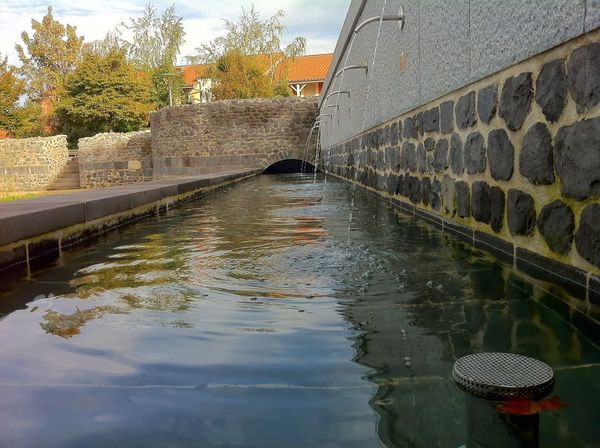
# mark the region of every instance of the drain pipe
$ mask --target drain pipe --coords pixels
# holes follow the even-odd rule
[[[551,367],[540,361],[529,357],[508,353],[489,353],[484,352],[465,356],[457,360],[454,365],[452,375],[457,386],[466,393],[467,421],[466,448],[539,448],[539,413],[512,408],[510,403],[535,403],[549,394],[554,387],[554,373]]]

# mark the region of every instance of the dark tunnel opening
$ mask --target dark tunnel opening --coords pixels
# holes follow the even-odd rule
[[[266,168],[263,172],[263,174],[274,174],[297,173],[303,172],[310,173],[314,172],[314,165],[308,162],[303,161],[298,159],[286,159],[274,163]]]

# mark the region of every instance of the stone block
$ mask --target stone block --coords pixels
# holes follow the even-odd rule
[[[442,187],[441,195],[444,213],[449,215],[454,216],[456,212],[456,201],[455,180],[446,174],[441,181]]]
[[[421,182],[419,178],[414,176],[407,175],[406,177],[405,192],[408,197],[413,204],[419,203],[421,199]]]
[[[417,148],[417,169],[420,173],[424,173],[428,172],[427,161],[426,152],[423,145],[419,143],[419,144]]]
[[[510,130],[515,131],[521,128],[526,118],[530,111],[533,96],[532,77],[532,73],[523,73],[507,78],[504,84],[501,95],[499,113],[500,117],[505,121],[507,126]]]
[[[507,209],[508,213],[508,222],[510,233],[514,235],[530,235],[534,229],[536,221],[536,215],[533,198],[528,194],[519,190],[514,189],[510,189],[508,193],[508,205]]]
[[[554,183],[554,176],[552,138],[548,129],[544,123],[539,122],[530,127],[527,131],[523,139],[523,143],[519,157],[519,167],[520,173],[534,185],[548,185]]]
[[[441,172],[448,168],[448,155],[449,145],[447,139],[439,139],[435,146],[435,150],[432,164],[435,172]]]
[[[514,257],[514,248],[513,244],[498,237],[476,230],[474,232],[474,247],[485,250],[491,253],[496,257],[504,262],[512,264]]]
[[[428,110],[424,112],[423,117],[423,130],[425,133],[430,132],[439,132],[440,128],[440,111],[438,107],[433,108]]]
[[[496,113],[497,109],[497,87],[495,84],[483,88],[478,91],[477,98],[477,107],[478,113],[480,120],[484,123],[489,124],[494,117]]]
[[[435,177],[432,182],[430,195],[429,196],[429,202],[431,207],[436,211],[441,209],[441,197],[442,185],[440,181]]]
[[[492,186],[490,190],[490,205],[491,209],[490,214],[490,225],[493,231],[498,233],[502,229],[504,220],[505,200],[505,193],[501,188],[496,186]]]
[[[406,142],[403,144],[400,162],[400,167],[405,170],[409,170],[416,173],[417,167],[417,158],[415,145],[412,143]]]
[[[488,144],[487,155],[489,163],[491,176],[496,180],[508,181],[512,178],[514,167],[514,148],[505,130],[503,129],[496,129],[491,131],[488,136]]]
[[[471,211],[472,215],[476,221],[490,224],[491,208],[490,186],[486,182],[480,181],[476,181],[472,184]]]
[[[575,235],[575,242],[578,253],[586,260],[595,266],[600,267],[600,204],[590,204],[582,212],[578,229]]]
[[[434,138],[428,137],[430,138],[425,139],[424,142],[424,146],[426,151],[433,151],[435,148],[435,144],[436,142]]]
[[[462,141],[460,137],[457,133],[453,133],[450,140],[450,163],[452,171],[455,175],[462,175],[464,171],[464,160],[463,145]]]
[[[446,101],[440,104],[440,129],[443,134],[447,134],[451,133],[454,129],[454,101]]]
[[[116,194],[113,196],[85,201],[85,212],[87,221],[89,221],[107,216],[113,214],[126,211],[132,208],[132,199],[131,194],[126,193],[118,195]]]
[[[457,212],[458,216],[462,218],[466,218],[470,216],[470,194],[469,185],[465,181],[460,181],[455,183],[456,200],[456,204]]]
[[[582,120],[571,125],[560,128],[555,139],[554,158],[555,170],[562,182],[562,194],[576,199],[595,198],[600,197],[600,117],[586,120]]]
[[[545,64],[542,68],[536,82],[535,100],[541,108],[544,115],[551,122],[557,122],[566,104],[567,92],[567,86],[564,59],[558,59]]]
[[[567,63],[567,76],[568,88],[577,105],[578,112],[582,112],[591,108],[600,103],[600,71],[600,42],[592,42],[573,51]]]
[[[421,180],[421,201],[425,206],[429,205],[429,201],[432,188],[431,181],[432,180],[428,177],[423,177]]]
[[[574,215],[570,207],[559,199],[551,203],[544,206],[541,211],[537,219],[537,226],[540,233],[544,238],[550,249],[561,254],[566,254],[570,249],[574,235],[575,222]]]
[[[485,172],[486,166],[486,151],[483,136],[478,132],[472,132],[466,138],[464,146],[464,163],[468,174],[476,174]]]
[[[475,96],[475,92],[470,92],[460,98],[459,98],[456,104],[455,109],[455,114],[456,126],[460,129],[465,129],[473,126],[477,123],[476,111]]]

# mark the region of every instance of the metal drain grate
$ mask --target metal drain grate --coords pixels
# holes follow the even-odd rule
[[[503,401],[517,398],[528,399],[539,399],[550,393],[554,384],[554,372],[547,364],[529,357],[508,353],[495,353],[491,352],[467,355],[457,360],[454,365],[453,372],[453,377],[459,387],[467,393],[486,399]]]

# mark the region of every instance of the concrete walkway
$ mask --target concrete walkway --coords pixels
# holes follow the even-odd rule
[[[105,219],[113,227],[138,215],[146,214],[154,207],[181,200],[193,195],[232,181],[257,174],[262,170],[248,169],[227,172],[105,188],[79,191],[5,203],[0,203],[0,269],[21,262],[24,254],[26,258],[33,255],[29,240],[47,236],[51,240],[58,240],[58,246],[62,236],[86,233],[88,227],[97,227]],[[62,229],[69,229],[62,235],[54,235]],[[86,238],[76,236],[78,241]]]

